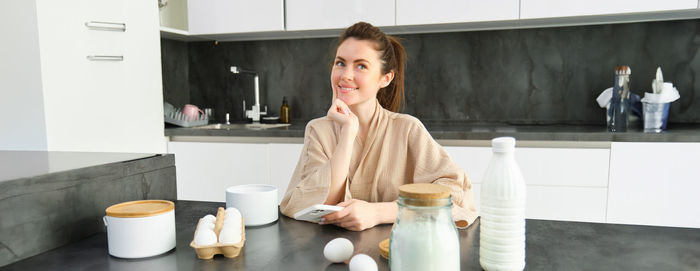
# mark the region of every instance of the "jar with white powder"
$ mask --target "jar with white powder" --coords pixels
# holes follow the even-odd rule
[[[389,255],[390,270],[460,270],[460,256],[459,235],[453,220],[451,210],[452,204],[449,188],[436,184],[407,184],[399,187],[398,214],[391,233]]]

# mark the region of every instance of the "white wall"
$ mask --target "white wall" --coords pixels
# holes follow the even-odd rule
[[[40,73],[39,43],[37,29],[37,16],[35,12],[35,1],[19,0],[3,0],[2,8],[0,8],[0,42],[3,48],[0,52],[0,149],[9,150],[46,150],[47,142],[43,104],[42,83]]]

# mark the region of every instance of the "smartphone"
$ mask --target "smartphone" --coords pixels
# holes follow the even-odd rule
[[[294,214],[294,219],[298,220],[302,220],[311,222],[318,223],[323,216],[339,211],[343,209],[343,207],[337,206],[319,204],[315,204]]]

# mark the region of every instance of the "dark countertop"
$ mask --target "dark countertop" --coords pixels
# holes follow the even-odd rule
[[[490,140],[495,137],[506,136],[512,136],[519,140],[538,141],[596,141],[619,142],[700,142],[700,124],[669,124],[668,130],[661,133],[645,133],[640,129],[631,129],[627,132],[621,133],[615,133],[607,132],[606,127],[602,125],[533,125],[490,123],[475,123],[459,121],[424,121],[424,125],[435,139],[442,140]],[[297,122],[288,127],[263,130],[229,129],[209,129],[166,127],[165,136],[211,136],[234,137],[294,137],[303,138],[306,122]]]
[[[115,153],[79,152],[60,152],[38,151],[4,151],[0,150],[0,182],[5,181],[22,178],[32,177],[59,172],[113,163],[140,159],[157,155],[155,154]]]
[[[348,270],[348,265],[327,263],[322,253],[325,243],[337,237],[345,237],[352,241],[355,247],[354,254],[361,253],[367,254],[376,261],[380,270],[388,270],[388,262],[379,256],[378,243],[390,235],[391,225],[382,225],[360,232],[352,232],[330,225],[320,225],[298,221],[282,216],[277,222],[264,226],[246,228],[246,242],[240,257],[229,259],[217,255],[213,260],[199,260],[189,245],[193,237],[194,228],[198,219],[206,214],[215,213],[217,207],[226,205],[224,203],[177,201],[176,206],[177,245],[175,250],[162,255],[144,259],[132,260],[118,259],[108,255],[106,233],[97,234],[78,242],[0,268],[0,270],[226,270]],[[700,270],[700,229],[640,226],[537,220],[527,220],[526,269],[534,270]],[[478,261],[479,222],[460,232],[461,270],[481,270]]]

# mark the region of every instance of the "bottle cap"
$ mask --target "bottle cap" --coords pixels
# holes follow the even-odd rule
[[[511,137],[500,137],[492,139],[492,148],[493,152],[510,152],[514,151],[516,141],[515,138]]]

